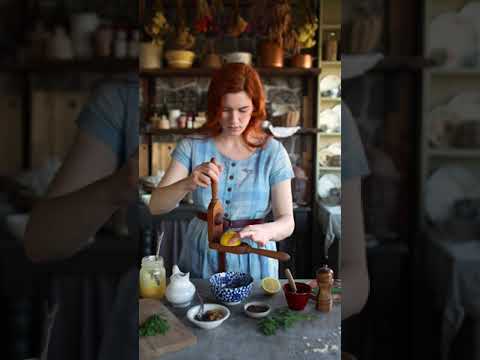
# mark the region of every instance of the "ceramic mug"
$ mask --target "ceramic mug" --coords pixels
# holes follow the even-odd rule
[[[300,311],[304,309],[308,301],[311,297],[312,293],[312,287],[305,283],[295,282],[297,288],[297,292],[291,291],[289,283],[283,284],[283,289],[287,303],[289,308],[293,310]]]

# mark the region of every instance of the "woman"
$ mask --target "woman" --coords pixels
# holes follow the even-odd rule
[[[205,278],[218,271],[217,252],[208,248],[206,212],[211,199],[211,181],[219,183],[219,195],[225,211],[225,217],[230,227],[238,229],[241,237],[252,246],[276,251],[276,241],[280,241],[291,235],[294,229],[291,187],[291,179],[294,175],[288,155],[282,144],[265,134],[260,126],[266,117],[264,92],[259,76],[253,68],[244,64],[227,64],[213,76],[208,93],[207,124],[201,129],[202,137],[183,139],[177,146],[172,156],[172,162],[159,185],[152,194],[149,206],[152,214],[162,214],[172,210],[187,193],[193,192],[193,200],[200,210],[198,216],[191,220],[185,237],[186,241],[182,249],[179,262],[182,269],[190,271],[192,276]],[[226,253],[227,270],[251,273],[253,278],[278,277],[278,261],[252,254],[238,256]],[[268,223],[263,222],[272,209],[275,221]],[[209,161],[214,157],[218,165]]]

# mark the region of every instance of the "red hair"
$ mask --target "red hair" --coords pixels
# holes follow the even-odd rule
[[[218,135],[223,131],[220,122],[223,110],[223,96],[228,93],[235,93],[245,91],[252,101],[254,107],[249,123],[242,136],[246,143],[252,147],[260,147],[264,145],[269,137],[262,128],[262,122],[266,119],[265,96],[262,83],[258,74],[251,66],[241,63],[228,63],[215,72],[209,86],[208,95],[207,122],[198,131],[209,137],[213,137]]]

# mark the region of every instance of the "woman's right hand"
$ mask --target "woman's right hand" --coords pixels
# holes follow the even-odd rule
[[[210,162],[205,162],[194,168],[192,172],[188,178],[189,187],[192,192],[199,187],[208,188],[211,184],[211,180],[219,182],[220,175],[223,170],[223,166],[221,164]]]

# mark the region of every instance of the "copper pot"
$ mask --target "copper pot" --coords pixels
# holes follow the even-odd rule
[[[283,48],[277,45],[276,43],[268,41],[261,41],[259,48],[260,62],[260,66],[267,67],[283,67]]]
[[[222,67],[222,61],[221,57],[217,54],[209,54],[205,56],[203,63],[203,67],[216,69]]]
[[[291,59],[291,66],[297,68],[311,68],[312,66],[312,56],[309,54],[295,54]]]

